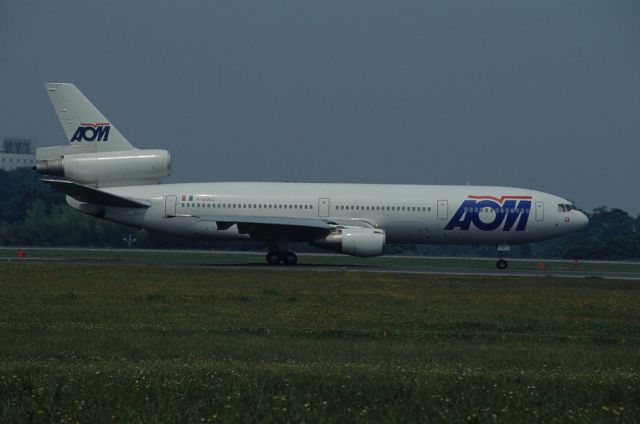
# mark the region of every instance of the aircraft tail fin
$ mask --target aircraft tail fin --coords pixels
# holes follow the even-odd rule
[[[69,142],[77,151],[90,152],[123,151],[135,149],[117,129],[83,94],[75,85],[68,83],[45,83],[45,87]]]
[[[158,184],[162,178],[171,174],[171,163],[169,151],[163,150],[139,150],[132,146],[110,122],[72,83],[46,83],[45,87],[67,137],[69,143],[62,146],[43,147],[36,150],[36,164],[34,168],[38,173],[66,178],[86,186],[99,187],[110,187],[131,185]],[[46,182],[50,184],[57,184],[56,188],[71,187],[76,186]],[[88,191],[83,188],[83,197]]]

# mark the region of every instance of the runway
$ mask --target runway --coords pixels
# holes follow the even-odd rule
[[[517,276],[524,277],[586,278],[594,278],[616,280],[640,280],[640,272],[619,271],[565,270],[513,269],[502,270],[479,268],[445,267],[424,267],[342,265],[312,264],[300,264],[292,266],[280,265],[276,266],[258,262],[254,263],[238,262],[239,263],[219,262],[212,260],[178,260],[156,259],[94,259],[72,258],[28,258],[0,257],[0,262],[7,263],[38,264],[46,263],[51,264],[82,265],[115,265],[119,264],[163,266],[170,267],[199,267],[217,269],[244,269],[270,271],[304,271],[327,272],[355,272],[401,274],[476,276],[511,277]]]

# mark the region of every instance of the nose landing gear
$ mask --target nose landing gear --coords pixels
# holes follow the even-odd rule
[[[496,267],[499,269],[506,269],[508,265],[507,261],[502,257],[506,255],[510,252],[510,246],[508,245],[498,245],[497,248],[497,254],[498,260],[496,263]]]

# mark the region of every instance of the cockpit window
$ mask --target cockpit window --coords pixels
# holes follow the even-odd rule
[[[573,205],[569,204],[558,204],[558,212],[568,212],[575,209],[575,208]]]

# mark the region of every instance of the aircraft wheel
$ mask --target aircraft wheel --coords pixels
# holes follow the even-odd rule
[[[499,269],[506,269],[508,265],[507,261],[501,259],[496,262],[496,267]]]
[[[266,258],[267,263],[271,265],[278,265],[280,261],[280,258],[276,251],[271,251],[267,253]]]
[[[287,265],[295,265],[297,262],[297,256],[294,252],[290,251],[286,253],[284,257],[284,263]]]

